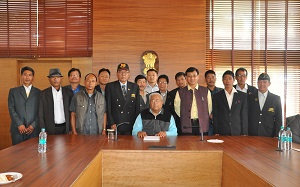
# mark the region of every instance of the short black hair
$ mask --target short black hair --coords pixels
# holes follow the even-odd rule
[[[84,80],[86,80],[86,78],[90,75],[94,75],[96,79],[97,82],[97,76],[93,73],[89,73],[85,76]]]
[[[222,78],[223,79],[225,75],[229,75],[233,77],[234,79],[234,73],[230,70],[228,70],[224,72]]]
[[[138,80],[141,79],[145,79],[147,81],[146,77],[143,75],[137,75],[135,78],[134,82],[137,83]]]
[[[246,76],[248,76],[248,73],[246,69],[242,67],[241,67],[237,69],[235,73],[235,76],[238,76],[237,72],[238,74],[238,71],[245,71],[246,72]]]
[[[32,72],[32,73],[34,77],[35,72],[34,71],[31,67],[27,66],[26,66],[22,68],[21,71],[21,76],[24,72],[25,71],[27,70]]]
[[[208,74],[212,74],[216,75],[215,71],[211,70],[207,70],[205,73],[205,78],[206,78]]]
[[[71,68],[68,73],[68,78],[70,76],[72,72],[77,71],[78,71],[80,79],[81,77],[81,73],[79,69],[77,68]]]
[[[158,71],[155,69],[151,69],[147,70],[147,75],[149,71],[150,73],[151,71],[156,72],[157,76],[158,75]]]
[[[178,78],[181,76],[187,77],[185,76],[187,75],[183,72],[178,72],[177,74],[176,72],[175,79],[176,81],[177,79]]]
[[[161,78],[162,78],[166,79],[167,83],[169,83],[169,79],[167,75],[163,74],[159,76],[157,80],[158,83]]]
[[[189,67],[186,71],[185,73],[187,76],[187,73],[196,71],[198,76],[199,74],[199,70],[197,68],[193,67]]]
[[[99,70],[98,75],[98,77],[101,73],[106,71],[109,75],[110,77],[111,73],[110,70],[105,68],[103,68]]]

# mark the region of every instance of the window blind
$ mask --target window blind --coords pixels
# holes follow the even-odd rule
[[[300,91],[299,87],[300,83],[300,13],[300,0],[207,0],[207,26],[206,34],[207,42],[206,57],[206,68],[215,70],[217,74],[217,86],[223,87],[222,80],[222,75],[225,70],[235,70],[240,67],[245,67],[248,71],[248,76],[247,83],[257,87],[257,79],[260,73],[266,72],[271,76],[271,85],[268,89],[273,93],[281,97],[284,113],[284,117],[294,115],[300,113],[300,98],[299,100]]]

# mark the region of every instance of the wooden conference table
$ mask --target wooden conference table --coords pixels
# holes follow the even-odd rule
[[[105,136],[58,135],[56,136],[48,136],[47,153],[41,155],[37,151],[37,138],[19,144],[0,151],[0,172],[19,172],[24,175],[20,180],[4,186],[126,186],[224,186],[300,186],[300,152],[293,151],[279,152],[275,151],[277,144],[277,140],[273,138],[257,137],[231,137],[221,136],[217,138],[225,141],[223,143],[217,144],[199,141],[200,137],[188,136],[163,138],[158,142],[145,142],[137,137],[127,136],[119,136],[118,141],[108,141]],[[149,150],[149,146],[165,146],[167,145],[176,145],[176,150]],[[296,148],[300,148],[300,144],[292,144]],[[210,139],[216,137],[204,137]]]

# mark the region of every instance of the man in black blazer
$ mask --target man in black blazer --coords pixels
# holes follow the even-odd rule
[[[230,135],[234,136],[239,135],[248,135],[248,121],[247,100],[247,96],[245,93],[238,91],[233,87],[234,77],[233,72],[228,70],[224,73],[222,77],[224,86],[224,90],[223,90],[213,95],[213,129],[215,135]]]
[[[248,74],[247,70],[245,68],[241,67],[242,68],[238,68],[235,73],[235,79],[237,80],[237,84],[235,85],[234,86],[234,87],[236,90],[241,91],[245,93],[247,93],[247,95],[250,95],[257,92],[257,88],[256,88],[253,86],[248,85],[246,82]]]
[[[117,68],[117,76],[118,80],[107,84],[105,90],[105,96],[107,104],[107,111],[108,127],[115,129],[117,128],[119,134],[131,135],[132,128],[135,120],[140,110],[140,103],[139,88],[137,84],[128,81],[130,75],[129,66],[125,63],[120,63]]]
[[[61,87],[61,81],[63,76],[58,68],[53,68],[55,69],[50,69],[48,77],[50,82],[51,86],[42,91],[40,95],[39,106],[39,121],[41,128],[45,128],[46,132],[50,135],[57,134],[67,134],[71,131],[70,124],[70,114],[69,107],[71,100],[73,96],[73,92],[70,89]]]
[[[283,124],[282,119],[282,109],[280,97],[267,90],[271,83],[269,75],[263,72],[258,78],[258,92],[248,96],[249,106],[249,135],[256,136],[277,137],[281,126]]]
[[[177,129],[178,135],[182,135],[181,125],[180,118],[175,111],[174,106],[174,102],[176,94],[179,89],[184,88],[187,84],[186,80],[186,76],[184,72],[178,72],[177,74],[176,72],[175,78],[176,84],[178,87],[172,90],[168,93],[168,96],[166,102],[168,106],[169,104],[169,109],[175,120]]]
[[[15,145],[31,138],[38,136],[40,129],[38,122],[38,105],[40,90],[32,86],[32,84],[34,77],[34,70],[27,66],[21,69],[21,80],[23,85],[15,88],[10,89],[8,97],[8,107],[11,120],[10,133],[11,131],[12,144]]]

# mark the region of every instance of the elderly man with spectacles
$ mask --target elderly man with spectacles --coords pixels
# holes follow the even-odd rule
[[[163,104],[163,98],[161,94],[157,93],[153,93],[149,95],[150,109],[146,109],[141,112],[136,119],[136,120],[133,127],[132,135],[135,136],[142,138],[146,136],[158,136],[162,137],[171,136],[177,136],[177,130],[174,118],[170,112],[162,108]]]

